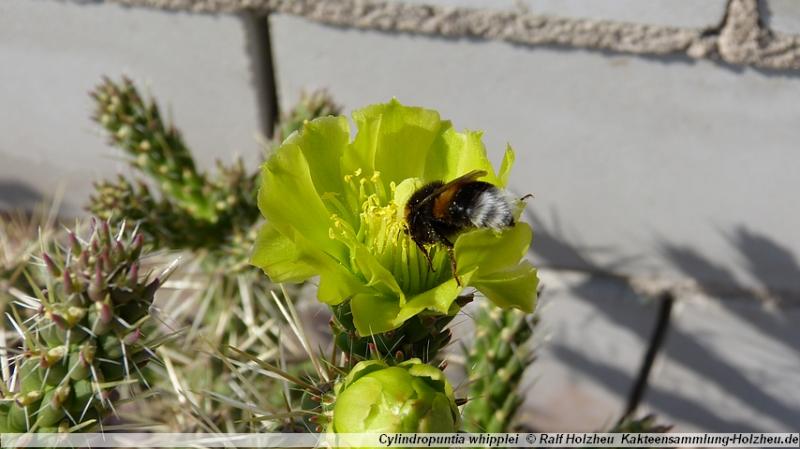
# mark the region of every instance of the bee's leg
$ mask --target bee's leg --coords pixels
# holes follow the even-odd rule
[[[454,253],[454,244],[444,237],[440,236],[441,241],[447,249],[451,264],[451,271],[459,287],[463,287],[461,280],[457,272],[457,264],[456,259]]]
[[[424,246],[423,244],[417,243],[416,243],[418,247],[423,254],[426,258],[429,266],[430,271],[434,272],[436,271],[432,263],[432,259],[428,251]]]
[[[523,196],[518,200],[520,201],[524,201],[530,198],[534,198],[534,195],[530,193]]]
[[[457,272],[457,264],[456,259],[454,254],[454,250],[452,247],[448,247],[448,253],[450,258],[451,266],[451,270],[456,281],[459,287],[463,287],[461,280]]]

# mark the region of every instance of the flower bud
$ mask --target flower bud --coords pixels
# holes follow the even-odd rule
[[[336,398],[333,411],[332,430],[337,433],[360,433],[365,432],[414,433],[454,432],[459,428],[460,417],[451,386],[443,372],[414,358],[392,367],[379,360],[362,361],[355,366],[345,379],[336,386]]]

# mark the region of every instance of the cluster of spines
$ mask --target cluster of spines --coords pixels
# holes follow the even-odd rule
[[[3,399],[0,403],[0,429],[4,432],[45,432],[86,430],[92,428],[113,410],[120,388],[146,382],[141,369],[153,356],[149,310],[161,281],[141,273],[140,259],[144,243],[142,235],[120,232],[114,236],[107,222],[95,226],[88,241],[81,241],[74,232],[69,234],[67,247],[44,253],[41,259],[44,265],[43,284],[32,286],[37,295],[18,297],[9,319],[19,335],[9,371],[13,374],[3,383]]]
[[[531,341],[535,321],[529,316],[515,309],[503,310],[484,303],[478,307],[474,317],[475,327],[475,338],[471,347],[466,353],[466,372],[469,384],[467,402],[462,413],[464,430],[472,432],[508,432],[517,410],[523,401],[520,386],[524,371],[534,360]]]

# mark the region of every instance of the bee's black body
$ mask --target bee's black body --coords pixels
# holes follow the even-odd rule
[[[458,233],[470,228],[492,228],[498,230],[515,225],[511,205],[504,191],[489,183],[475,180],[487,173],[483,171],[473,171],[447,183],[436,181],[427,184],[414,192],[407,203],[405,212],[409,235],[430,261],[425,245],[440,243],[451,250],[451,260],[455,274],[455,260],[452,254],[453,242]]]

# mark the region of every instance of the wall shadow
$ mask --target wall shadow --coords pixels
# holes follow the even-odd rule
[[[623,256],[616,254],[614,248],[580,245],[573,243],[575,239],[567,237],[563,228],[557,211],[553,210],[550,214],[551,219],[547,221],[528,209],[524,211],[525,220],[531,224],[534,230],[533,243],[530,250],[530,254],[547,266],[559,269],[567,269],[599,274],[604,273],[612,277],[615,271],[637,260],[639,256]],[[611,255],[610,261],[601,265],[591,261],[591,254],[598,254]]]
[[[717,303],[748,325],[755,328],[761,333],[773,339],[788,343],[794,337],[789,323],[778,316],[767,311],[762,303],[758,302],[756,298],[746,293],[751,288],[741,285],[732,272],[721,265],[714,262],[690,247],[662,241],[659,245],[662,253],[682,274],[695,280],[706,295],[718,299]],[[706,279],[701,279],[698,273],[703,273],[718,281],[710,284]],[[753,316],[753,309],[758,310],[760,316]]]
[[[758,432],[762,430],[756,428],[746,421],[725,419],[719,416],[705,404],[699,401],[679,395],[661,388],[650,385],[646,390],[645,399],[645,405],[657,409],[686,421],[691,422],[710,432]],[[591,373],[593,380],[612,392],[624,395],[626,391],[623,387],[631,383],[633,379],[625,373],[617,368],[589,358],[585,355],[564,346],[553,345],[552,349],[557,358],[583,372]]]
[[[571,243],[563,234],[556,214],[551,227],[533,213],[528,213],[527,218],[535,230],[532,253],[546,264],[571,268],[589,273],[586,280],[569,287],[569,293],[593,307],[599,315],[613,324],[630,331],[647,347],[656,317],[656,308],[652,307],[652,319],[644,319],[641,306],[646,300],[633,290],[625,278],[613,275],[613,268],[599,266],[591,261],[589,250]],[[666,362],[678,364],[728,394],[749,405],[750,410],[792,428],[796,424],[800,411],[766,392],[761,384],[745,376],[739,367],[699,341],[696,335],[672,325],[661,354],[669,358]],[[743,293],[749,290],[739,282],[731,271],[690,247],[662,241],[659,246],[664,257],[686,276],[696,279],[710,277],[718,280],[713,297],[719,297],[721,288],[733,295],[718,303],[764,335],[784,343],[790,342],[793,334],[786,323],[779,323],[779,317],[765,313],[754,316],[753,312],[760,306],[753,300],[744,301]],[[728,238],[745,259],[751,272],[764,286],[770,286],[778,266],[782,276],[793,276],[800,280],[800,266],[791,251],[767,237],[741,227]],[[666,410],[674,410],[673,414],[714,431],[742,431],[746,429],[759,430],[744,422],[727,421],[695,401],[654,388],[651,381],[646,398],[647,402]],[[603,369],[616,369],[609,367],[577,363],[579,354],[568,354],[562,349],[556,354],[560,360],[569,355],[572,359],[563,361],[592,376],[603,378],[610,374]],[[633,382],[632,377],[618,370],[616,379],[603,380],[611,390],[626,397]]]
[[[744,403],[750,404],[751,408],[784,424],[790,429],[798,418],[798,411],[766,393],[761,385],[752,381],[743,375],[738,367],[728,362],[717,353],[697,341],[696,337],[673,324],[668,332],[664,346],[661,351],[661,357],[668,357],[670,363],[676,363],[692,371],[710,383],[715,385],[731,396],[738,398]],[[632,301],[638,295],[628,286],[620,281],[619,286],[603,286],[609,284],[607,279],[593,277],[570,290],[579,298],[593,306],[597,312],[610,322],[630,330],[644,342],[649,340],[654,321],[645,321],[645,315],[631,307],[607,307],[615,294],[620,298],[630,296]],[[655,320],[655,309],[652,314]]]
[[[792,250],[766,235],[749,229],[745,225],[740,225],[730,234],[725,236],[729,243],[739,251],[746,263],[746,268],[772,297],[781,301],[791,301],[800,306],[800,265]]]
[[[0,180],[0,210],[30,209],[36,205],[42,203],[43,196],[40,192],[23,182],[11,180]]]

